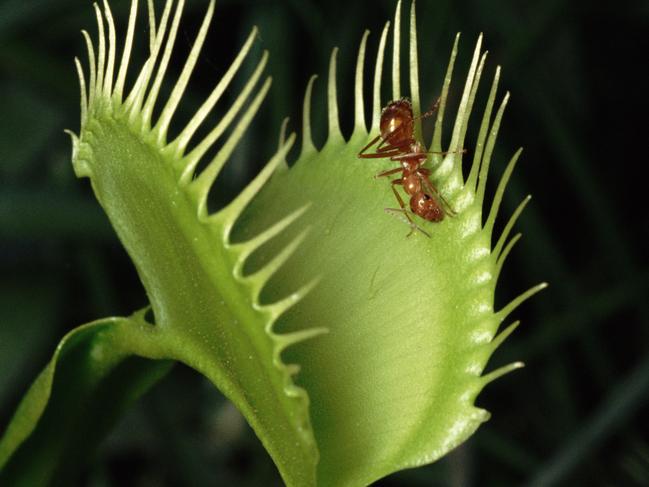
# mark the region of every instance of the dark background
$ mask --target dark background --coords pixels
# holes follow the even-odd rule
[[[649,219],[647,215],[647,71],[649,40],[649,2],[479,1],[421,1],[417,2],[422,102],[430,103],[438,95],[455,31],[463,31],[456,81],[462,80],[476,36],[483,31],[489,55],[486,86],[496,64],[504,66],[501,86],[513,93],[493,161],[497,175],[518,145],[526,148],[503,205],[508,215],[527,192],[535,197],[518,224],[525,237],[513,252],[498,286],[497,307],[536,282],[549,281],[550,288],[515,312],[524,323],[491,361],[494,367],[520,358],[528,367],[490,385],[477,401],[494,415],[466,444],[437,464],[393,475],[377,484],[384,486],[479,486],[548,485],[620,486],[649,485],[649,434],[647,398],[649,390]],[[78,87],[72,58],[86,59],[79,29],[96,32],[91,3],[77,0],[2,0],[0,8],[0,422],[3,428],[28,384],[42,368],[66,330],[100,317],[129,314],[147,303],[134,269],[84,180],[75,180],[70,163],[70,143],[62,128],[79,129]],[[372,63],[383,22],[393,17],[394,0],[370,2],[288,0],[284,2],[218,1],[215,19],[198,71],[183,105],[186,118],[218,79],[254,24],[262,31],[255,49],[268,48],[274,85],[257,121],[220,182],[223,199],[236,193],[274,150],[280,121],[288,114],[298,129],[304,87],[311,73],[319,73],[313,117],[316,143],[324,141],[324,82],[330,49],[339,45],[339,93],[343,131],[351,129],[353,68],[362,30],[370,28],[368,59]],[[241,417],[206,380],[179,365],[133,409],[103,445],[84,475],[83,485],[190,485],[279,485],[275,467]],[[178,44],[178,59],[188,50],[207,2],[189,0]],[[124,28],[128,1],[111,1],[119,28]],[[146,47],[135,48],[141,61]],[[146,39],[143,23],[138,38]],[[409,7],[404,5],[404,28]]]

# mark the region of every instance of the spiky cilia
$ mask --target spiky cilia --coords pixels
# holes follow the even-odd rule
[[[449,154],[431,156],[432,179],[458,214],[437,224],[423,222],[431,236],[405,239],[403,223],[381,211],[392,204],[390,187],[371,178],[391,161],[358,161],[355,154],[378,133],[383,65],[389,22],[381,33],[375,66],[370,130],[366,127],[363,82],[368,31],[362,37],[355,71],[354,132],[345,140],[339,126],[336,80],[336,49],[332,52],[328,81],[328,138],[321,149],[311,140],[310,111],[314,77],[306,86],[300,155],[289,170],[285,157],[296,139],[282,128],[278,150],[255,179],[221,211],[210,213],[207,206],[208,193],[219,188],[217,177],[244,135],[270,88],[270,78],[262,79],[268,53],[264,53],[235,100],[220,112],[217,124],[198,141],[196,136],[250,54],[257,35],[254,29],[234,61],[187,125],[173,135],[168,131],[200,54],[215,7],[211,1],[189,55],[167,99],[160,98],[184,6],[183,0],[166,2],[159,20],[148,0],[149,58],[126,88],[131,51],[136,42],[137,1],[133,1],[119,64],[116,30],[108,3],[95,7],[98,26],[97,43],[84,31],[88,52],[88,76],[77,59],[81,91],[81,131],[73,138],[73,163],[77,175],[87,177],[137,269],[151,303],[155,324],[146,323],[144,312],[101,328],[117,348],[145,358],[179,360],[208,377],[241,411],[263,443],[288,485],[365,485],[396,470],[432,462],[468,438],[489,415],[473,403],[485,384],[522,365],[518,362],[483,375],[488,358],[519,323],[497,331],[510,312],[545,285],[534,286],[500,310],[494,311],[494,290],[500,270],[518,237],[507,239],[528,198],[521,203],[492,247],[492,233],[503,194],[521,151],[510,160],[488,210],[484,213],[486,183],[495,142],[509,95],[505,95],[492,118],[501,70],[496,69],[475,142],[465,140],[486,58],[478,38],[447,147],[442,146],[442,133],[458,44],[456,37],[444,82],[430,149]],[[392,97],[410,96],[415,116],[420,113],[420,102],[415,8],[410,11],[409,94],[400,91],[400,1],[393,22]],[[53,369],[49,369],[49,383],[26,398],[27,404],[40,394],[33,425],[16,427],[0,442],[0,465],[35,431],[39,415],[46,409]],[[466,179],[462,172],[462,150],[469,145],[474,156]],[[214,156],[209,149],[227,134]],[[421,140],[421,125],[417,122],[414,135]]]

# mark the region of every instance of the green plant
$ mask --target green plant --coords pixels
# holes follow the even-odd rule
[[[375,70],[371,129],[366,130],[363,91],[363,70],[368,32],[362,38],[356,71],[354,133],[345,141],[339,128],[336,89],[336,49],[332,53],[328,83],[328,141],[318,150],[310,136],[311,78],[305,96],[301,151],[290,170],[285,159],[296,138],[282,127],[278,149],[258,176],[225,208],[210,213],[207,200],[217,178],[270,89],[270,78],[259,84],[268,58],[265,52],[243,89],[215,127],[197,143],[192,139],[243,63],[257,35],[254,30],[226,74],[186,127],[169,138],[169,127],[198,58],[215,5],[211,2],[189,57],[167,100],[158,100],[182,13],[183,3],[168,0],[158,24],[149,0],[150,55],[128,93],[125,89],[138,3],[133,2],[121,61],[118,65],[116,33],[108,3],[96,8],[99,30],[97,51],[88,34],[89,78],[77,60],[81,89],[81,129],[78,136],[72,133],[74,169],[78,177],[86,177],[133,261],[149,297],[153,321],[144,309],[127,318],[111,318],[79,327],[63,339],[52,360],[27,393],[0,443],[0,479],[14,483],[44,483],[73,473],[87,443],[98,440],[127,404],[165,373],[172,361],[181,361],[208,377],[244,413],[289,485],[364,485],[399,469],[431,463],[468,438],[489,414],[473,404],[484,385],[520,365],[515,363],[482,376],[488,358],[519,323],[496,332],[508,313],[545,285],[537,285],[497,312],[493,310],[494,290],[501,267],[519,236],[506,240],[529,197],[517,209],[492,247],[492,232],[502,196],[521,151],[510,160],[485,218],[483,208],[490,160],[508,95],[492,117],[499,77],[496,69],[475,145],[469,174],[463,178],[461,152],[486,58],[477,42],[445,157],[433,153],[430,162],[435,183],[458,214],[428,228],[430,235],[405,238],[407,226],[381,210],[395,204],[387,185],[372,178],[387,162],[357,160],[358,150],[377,134],[381,105],[381,76],[388,26],[382,31]],[[410,17],[409,95],[416,115],[420,114],[415,6]],[[442,131],[458,41],[456,37],[444,83],[430,150],[442,152]],[[401,97],[398,35],[393,36],[392,96]],[[205,156],[228,129],[228,137],[212,159]],[[400,32],[400,2],[394,20],[394,32]],[[415,132],[422,138],[421,122]]]

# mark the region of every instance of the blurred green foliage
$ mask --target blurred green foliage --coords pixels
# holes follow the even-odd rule
[[[526,148],[503,205],[509,214],[527,192],[535,197],[518,224],[525,237],[511,256],[500,283],[497,304],[504,303],[526,286],[546,279],[552,287],[519,311],[524,324],[494,358],[493,368],[520,358],[528,367],[492,385],[478,399],[494,416],[467,444],[437,464],[396,474],[378,483],[383,486],[646,485],[649,481],[649,257],[649,225],[643,169],[648,160],[645,142],[648,110],[646,53],[649,46],[649,7],[642,1],[607,2],[434,0],[418,1],[422,103],[431,103],[437,97],[454,33],[461,30],[466,57],[477,34],[484,31],[491,66],[503,65],[502,85],[513,93],[493,161],[497,173],[518,145]],[[85,53],[78,30],[95,25],[89,0],[2,0],[0,8],[0,429],[5,425],[24,390],[51,355],[59,338],[72,327],[104,316],[128,314],[147,303],[136,274],[84,180],[75,180],[70,163],[70,143],[62,128],[79,128],[78,87],[72,59]],[[325,73],[331,47],[339,46],[339,90],[343,131],[351,128],[352,78],[356,52],[364,28],[371,28],[370,51],[375,50],[380,27],[393,15],[394,1],[346,2],[224,0],[217,4],[216,20],[184,106],[186,119],[223,71],[253,25],[258,25],[262,34],[256,49],[271,49],[270,72],[275,80],[265,107],[219,182],[226,198],[235,194],[274,150],[280,121],[290,115],[293,129],[299,127],[303,90],[311,73]],[[206,380],[179,366],[139,403],[104,444],[84,474],[84,485],[189,485],[276,485],[281,483],[270,459],[239,415]],[[183,30],[177,42],[178,58],[188,51],[206,2],[188,1]],[[325,140],[324,91],[322,82],[314,95],[314,140]],[[110,3],[122,28],[129,1],[115,0]]]

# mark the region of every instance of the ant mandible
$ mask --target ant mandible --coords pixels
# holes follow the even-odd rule
[[[410,101],[406,98],[390,102],[383,110],[380,119],[380,134],[366,145],[358,154],[358,158],[388,158],[392,161],[399,162],[402,167],[385,171],[378,174],[374,178],[384,177],[401,172],[401,177],[391,181],[391,187],[401,209],[391,208],[385,210],[403,212],[411,226],[409,236],[417,229],[430,238],[428,233],[415,224],[408,211],[402,198],[396,189],[394,185],[402,185],[405,191],[410,197],[410,211],[428,221],[435,222],[441,222],[446,214],[453,217],[455,213],[430,180],[430,170],[422,167],[430,152],[426,152],[421,144],[414,137],[414,125],[415,119]],[[431,109],[418,117],[420,119],[430,116],[437,110],[440,100],[438,99]],[[381,140],[374,153],[365,152],[375,144]]]

